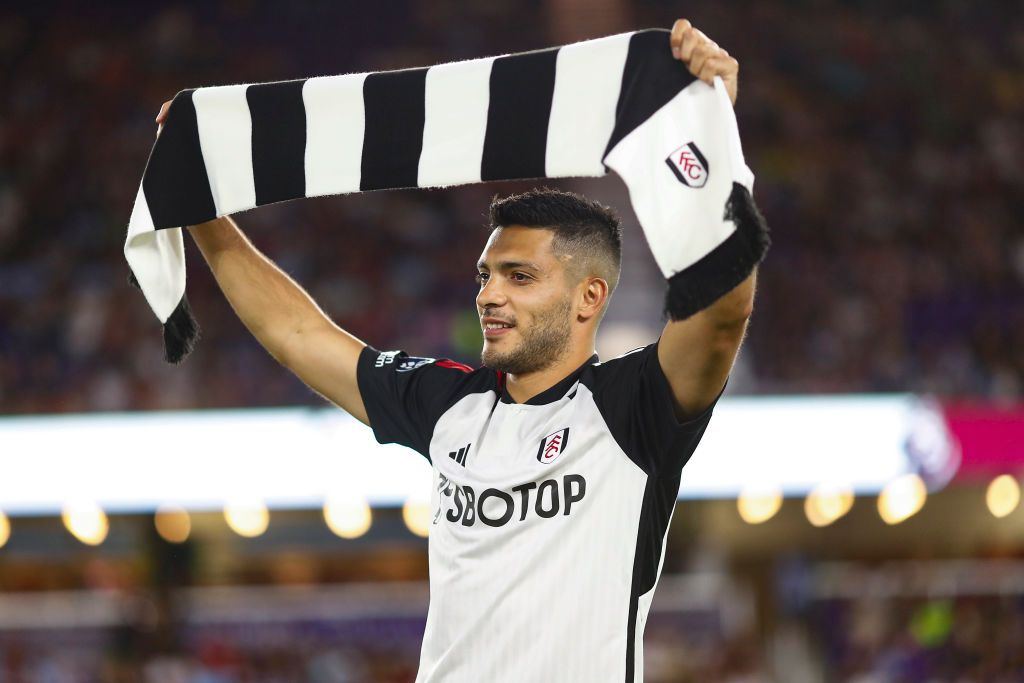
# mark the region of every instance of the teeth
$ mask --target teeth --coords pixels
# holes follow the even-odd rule
[[[501,323],[486,323],[486,329],[490,330],[506,328],[511,327],[510,325]]]

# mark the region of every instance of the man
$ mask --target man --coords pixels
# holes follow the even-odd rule
[[[684,463],[696,448],[731,369],[753,305],[754,274],[703,312],[666,325],[657,343],[602,364],[594,354],[596,332],[620,273],[620,225],[611,210],[571,193],[537,190],[493,202],[490,212],[493,229],[477,265],[477,308],[484,336],[481,369],[376,350],[336,326],[298,285],[253,247],[229,217],[190,228],[231,306],[266,349],[312,388],[373,428],[378,441],[403,443],[428,457],[434,469],[433,516],[430,538],[431,601],[417,681],[586,681],[642,679],[642,634],[663,558],[663,549]],[[709,83],[720,75],[735,103],[738,69],[735,59],[683,19],[672,29],[670,50],[695,76]]]

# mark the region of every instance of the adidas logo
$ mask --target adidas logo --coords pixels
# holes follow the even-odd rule
[[[457,451],[452,451],[448,453],[448,457],[464,467],[466,466],[466,461],[471,444],[467,444],[465,447],[461,448]]]

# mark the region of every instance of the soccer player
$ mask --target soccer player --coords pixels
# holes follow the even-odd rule
[[[476,266],[479,289],[475,302],[484,336],[481,369],[372,348],[334,324],[302,289],[253,246],[228,216],[189,228],[232,307],[269,353],[316,391],[371,427],[380,443],[402,443],[427,457],[433,468],[432,523],[429,542],[430,604],[417,682],[642,681],[642,641],[645,622],[662,565],[665,540],[679,486],[681,470],[701,439],[733,364],[752,309],[756,272],[710,307],[685,320],[668,322],[656,343],[602,363],[594,353],[596,331],[620,275],[620,222],[610,209],[571,193],[536,190],[494,201],[489,209],[493,229]],[[739,63],[685,19],[674,23],[668,48],[701,81],[721,76],[734,103]]]

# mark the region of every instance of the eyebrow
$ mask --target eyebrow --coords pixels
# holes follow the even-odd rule
[[[503,261],[496,264],[496,269],[500,271],[505,271],[517,269],[528,269],[540,272],[543,270],[540,266],[532,262],[518,261]],[[478,270],[482,268],[491,269],[486,262],[482,260],[477,263]]]

